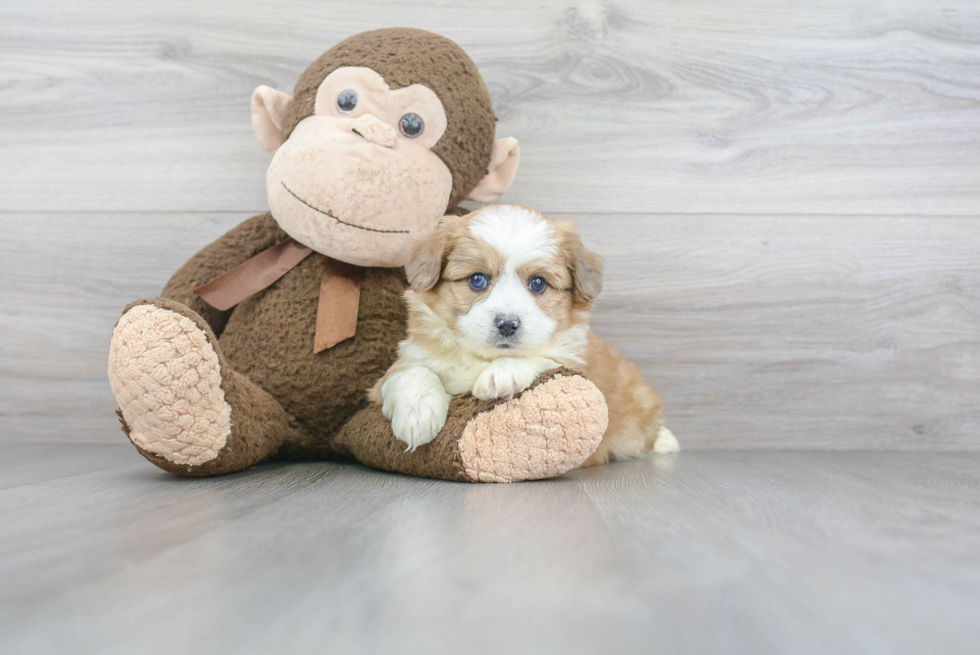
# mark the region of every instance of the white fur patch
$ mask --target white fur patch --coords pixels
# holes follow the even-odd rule
[[[527,286],[528,281],[518,277],[517,268],[527,263],[554,257],[558,250],[554,229],[547,220],[535,212],[519,206],[501,205],[486,208],[479,213],[470,225],[471,234],[494,248],[504,258],[504,267],[491,282],[491,289],[486,299],[476,305],[458,321],[459,328],[466,341],[488,354],[499,356],[533,354],[551,341],[558,323],[542,311]],[[499,342],[496,320],[497,316],[514,316],[520,321],[520,327],[516,337],[508,344],[514,349],[510,352],[495,349]]]
[[[670,430],[662,426],[659,430],[656,440],[654,444],[653,451],[660,454],[673,453],[680,452],[679,442]]]
[[[550,317],[538,306],[523,280],[519,279],[515,272],[509,270],[492,282],[492,288],[486,300],[472,307],[468,313],[459,319],[458,324],[460,331],[469,343],[493,347],[497,336],[496,319],[498,315],[516,316],[520,322],[520,327],[513,345],[521,351],[536,350],[550,341],[557,327],[556,321]],[[506,351],[500,350],[499,354],[504,355]]]
[[[490,400],[500,398],[509,399],[528,388],[541,373],[559,367],[557,363],[542,357],[524,358],[512,358],[504,357],[493,361],[487,366],[473,385],[472,392],[475,397],[484,400]]]
[[[393,432],[397,438],[406,443],[410,451],[433,440],[445,424],[450,397],[446,392],[438,376],[428,368],[417,366],[391,375],[382,386],[380,391],[383,399],[382,411],[385,417],[391,419]]]
[[[557,251],[554,230],[549,223],[535,212],[518,206],[502,205],[485,209],[476,217],[471,226],[471,233],[496,249],[507,261],[507,269],[512,272],[515,267],[527,262],[554,256]]]

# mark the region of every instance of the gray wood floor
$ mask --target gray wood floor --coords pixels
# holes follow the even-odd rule
[[[0,458],[0,651],[7,653],[287,653],[753,653],[976,653],[980,634],[980,454],[855,452],[687,452],[579,471],[548,482],[482,486],[419,480],[340,464],[271,465],[216,479],[182,480],[153,469],[127,445],[6,443]]]

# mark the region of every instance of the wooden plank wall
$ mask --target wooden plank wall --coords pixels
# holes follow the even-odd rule
[[[518,180],[505,199],[578,220],[587,243],[607,257],[609,273],[593,325],[637,361],[668,402],[668,420],[687,447],[980,449],[980,5],[970,0],[835,0],[823,3],[645,0],[464,3],[367,0],[355,3],[262,1],[137,3],[97,0],[82,5],[59,0],[0,9],[0,439],[118,441],[104,363],[111,325],[128,300],[156,294],[170,273],[198,248],[265,206],[263,176],[267,158],[251,136],[247,109],[251,91],[261,83],[289,91],[306,63],[347,34],[391,24],[424,27],[458,40],[482,68],[500,119],[497,133],[520,138],[523,158]]]

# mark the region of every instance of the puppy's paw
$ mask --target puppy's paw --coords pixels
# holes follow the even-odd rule
[[[390,419],[395,437],[407,444],[407,451],[413,451],[420,446],[432,441],[443,427],[447,416],[450,397],[445,391],[437,376],[426,368],[416,367],[394,375],[382,386],[381,393],[383,400],[382,411],[385,416]]]
[[[501,358],[490,363],[475,382],[472,391],[473,395],[481,400],[504,399],[512,399],[515,395],[527,389],[541,372],[532,364],[524,360],[513,358]]]

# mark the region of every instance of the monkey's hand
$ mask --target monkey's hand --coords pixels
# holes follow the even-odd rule
[[[477,379],[472,390],[473,395],[482,400],[490,400],[499,398],[512,399],[517,394],[528,388],[541,373],[559,367],[558,363],[543,357],[533,357],[529,358],[500,358],[490,363]]]
[[[430,370],[424,367],[417,366],[392,374],[382,385],[380,392],[383,400],[382,409],[383,415],[391,420],[393,432],[397,438],[407,444],[407,451],[413,451],[418,447],[433,440],[445,424],[450,398],[438,377]]]

